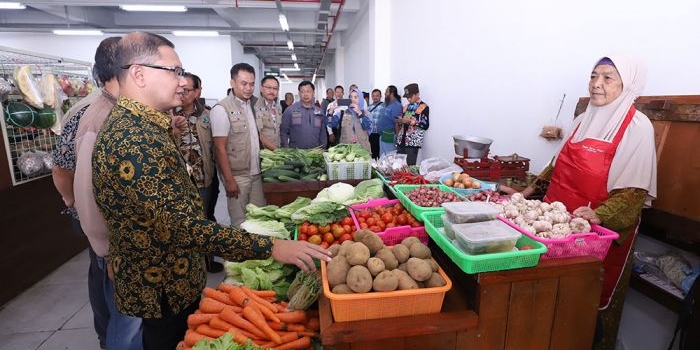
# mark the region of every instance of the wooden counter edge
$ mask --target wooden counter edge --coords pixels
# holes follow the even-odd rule
[[[478,283],[482,285],[497,284],[509,282],[521,281],[555,277],[560,276],[565,273],[570,274],[575,270],[602,269],[602,262],[594,257],[588,256],[581,256],[583,257],[561,258],[546,260],[540,260],[537,266],[532,268],[517,269],[482,273],[478,274]]]
[[[344,322],[333,322],[330,310],[330,301],[322,295],[319,298],[319,310],[328,310],[328,312],[320,312],[321,334],[321,341],[323,345],[331,345],[361,341],[369,341],[393,338],[398,334],[405,337],[441,333],[453,332],[475,328],[478,322],[478,315],[473,310],[464,310],[412,316],[397,317],[393,318]]]

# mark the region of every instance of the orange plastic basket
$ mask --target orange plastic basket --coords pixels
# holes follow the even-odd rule
[[[441,287],[415,289],[386,292],[375,292],[351,294],[335,294],[330,291],[327,277],[326,262],[321,260],[321,266],[324,296],[329,299],[332,312],[335,322],[341,322],[418,315],[422,314],[439,313],[441,309],[445,293],[451,289],[452,283],[441,267],[438,268],[438,273],[446,280],[446,285]]]

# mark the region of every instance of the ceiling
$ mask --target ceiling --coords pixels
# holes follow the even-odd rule
[[[367,0],[172,0],[131,0],[107,1],[85,0],[55,1],[19,1],[27,7],[23,10],[0,10],[0,32],[40,32],[49,33],[55,29],[100,29],[106,34],[122,34],[136,30],[148,31],[160,34],[169,34],[174,30],[216,30],[222,35],[230,35],[244,47],[244,53],[256,55],[264,64],[267,71],[293,67],[292,52],[296,55],[300,71],[287,72],[289,76],[310,78],[315,74],[319,77],[325,77],[322,67],[333,57],[334,51],[332,38],[350,27],[356,22],[358,13]],[[187,12],[132,12],[121,10],[119,6],[132,4],[167,5],[182,5],[187,7]],[[279,19],[280,14],[285,14],[289,27],[289,31],[282,30]],[[288,48],[288,39],[293,42],[294,50]]]

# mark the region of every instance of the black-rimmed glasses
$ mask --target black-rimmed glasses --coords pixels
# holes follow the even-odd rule
[[[122,69],[129,69],[131,66],[136,65],[143,66],[156,69],[165,70],[172,72],[178,77],[182,77],[185,75],[185,71],[182,67],[174,66],[165,66],[150,64],[129,64],[119,67]]]

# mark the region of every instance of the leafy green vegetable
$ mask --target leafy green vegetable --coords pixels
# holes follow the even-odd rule
[[[285,239],[290,239],[290,232],[286,229],[284,224],[280,222],[271,220],[269,221],[256,220],[247,220],[240,224],[240,228],[248,232],[260,235],[269,236]]]
[[[280,208],[275,205],[270,205],[262,207],[259,207],[251,203],[250,203],[245,206],[246,212],[246,219],[251,220],[249,219],[261,220],[265,221],[266,220],[276,220],[277,218],[275,212]]]
[[[275,211],[275,217],[282,222],[291,222],[291,215],[296,211],[301,208],[306,206],[311,203],[311,199],[304,197],[298,197],[295,201],[280,208]]]
[[[365,201],[366,200],[376,198],[380,198],[384,197],[383,183],[380,179],[374,178],[376,179],[365,180],[361,182],[355,187],[354,192],[354,196],[356,199]]]
[[[316,197],[311,203],[328,201],[340,204],[346,204],[344,205],[354,204],[355,194],[355,190],[353,186],[349,184],[342,182],[338,182],[328,187],[323,189],[318,193]]]
[[[293,267],[275,261],[271,258],[263,260],[249,260],[242,262],[230,262],[226,261],[224,265],[227,277],[224,281],[224,283],[236,285],[245,285],[252,289],[261,290],[275,290],[279,298],[285,298],[289,283],[285,278],[297,270]]]
[[[263,348],[254,344],[250,339],[244,344],[238,344],[233,340],[233,336],[229,333],[225,333],[225,334],[218,338],[213,340],[202,340],[198,342],[193,346],[193,350],[262,350]]]
[[[327,156],[330,161],[334,161],[341,162],[367,161],[371,159],[371,153],[363,148],[358,144],[339,144],[335,146],[328,149]]]
[[[306,221],[323,226],[340,220],[348,214],[347,206],[328,201],[322,202],[312,203],[300,209],[293,213],[291,219],[296,225]]]
[[[316,271],[307,273],[300,270],[296,275],[294,280],[291,284],[288,291],[289,303],[288,309],[293,310],[306,310],[317,300],[321,292],[322,283],[320,274]]]

